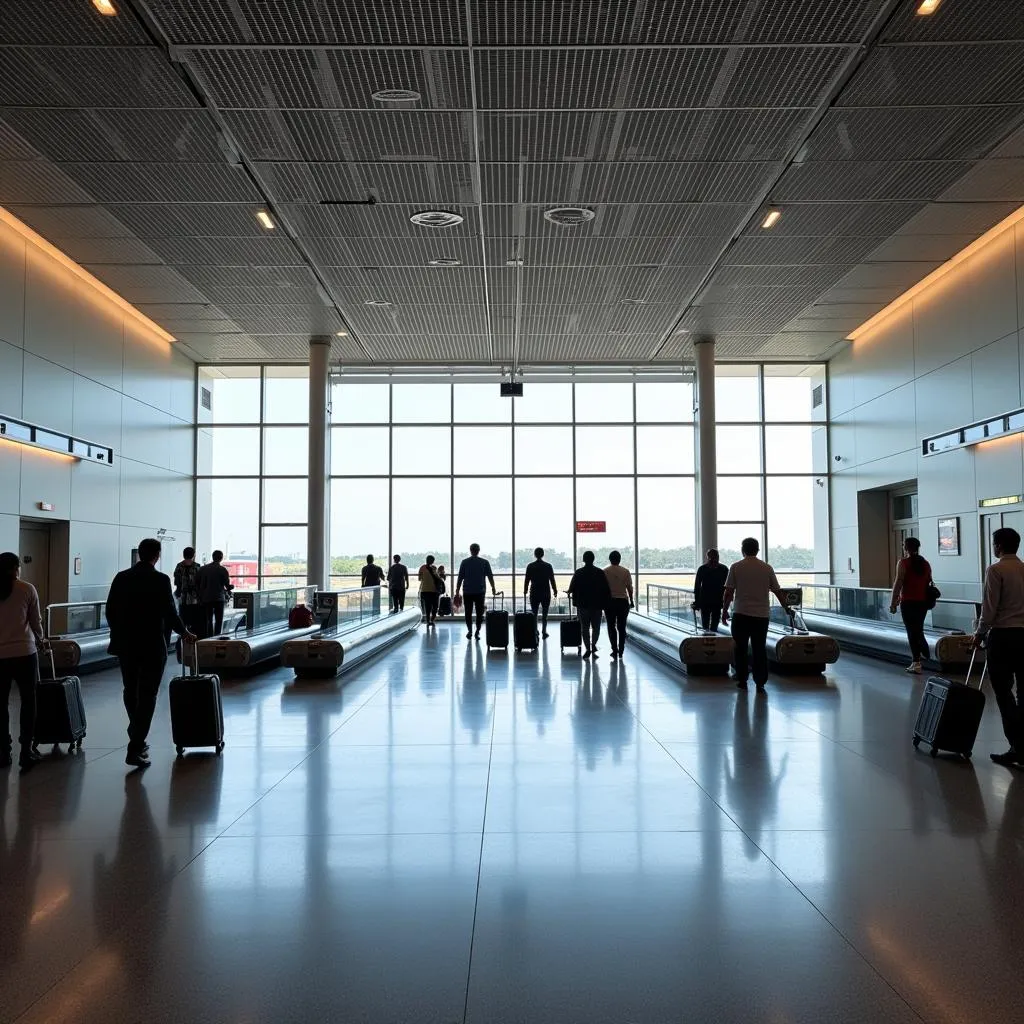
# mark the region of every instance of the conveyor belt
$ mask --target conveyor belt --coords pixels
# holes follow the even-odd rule
[[[417,629],[421,619],[420,610],[411,608],[394,615],[384,615],[354,627],[344,627],[342,631],[335,629],[284,642],[280,654],[282,666],[293,668],[298,678],[332,678],[371,658]]]
[[[233,635],[200,640],[197,645],[199,671],[218,672],[246,669],[276,659],[287,641],[303,638],[319,631],[319,627],[313,626],[297,629],[288,629],[286,622],[267,626],[257,630],[239,632]]]
[[[839,658],[840,646],[834,637],[809,629],[793,629],[772,621],[769,627],[766,646],[769,663],[773,670],[782,674],[822,674],[828,664],[834,664]],[[729,626],[719,626],[719,633],[729,634]]]
[[[682,667],[689,675],[727,675],[732,660],[733,644],[731,638],[703,632],[685,621],[680,621],[651,617],[633,612],[627,618],[627,634],[629,641],[676,668]]]

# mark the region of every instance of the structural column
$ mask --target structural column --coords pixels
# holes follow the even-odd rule
[[[332,340],[328,337],[314,337],[310,339],[309,370],[308,510],[307,571],[308,582],[325,590],[330,589],[327,532],[329,517],[329,366]]]
[[[715,385],[715,338],[703,337],[695,340],[696,381],[696,437],[698,516],[698,565],[703,562],[703,553],[710,548],[717,547],[717,524],[718,520],[717,491]]]

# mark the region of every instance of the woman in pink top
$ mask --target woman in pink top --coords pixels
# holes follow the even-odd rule
[[[928,610],[928,585],[932,579],[931,565],[919,554],[920,542],[917,538],[907,537],[904,543],[905,556],[898,563],[896,579],[893,588],[890,607],[891,614],[899,607],[908,637],[912,660],[906,671],[917,675],[922,671],[921,662],[929,657],[929,648],[923,629]]]
[[[31,750],[35,722],[36,702],[35,686],[38,676],[38,648],[43,642],[38,595],[34,587],[20,580],[20,557],[12,552],[0,553],[0,768],[12,764],[12,739],[9,732],[9,700],[12,683],[17,685],[21,699],[19,764],[23,771],[28,771],[38,759]]]

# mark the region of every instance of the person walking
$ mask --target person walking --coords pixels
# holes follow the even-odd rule
[[[418,569],[419,590],[424,622],[429,626],[436,624],[440,591],[439,581],[435,567],[435,556],[427,555],[424,564]]]
[[[929,646],[924,634],[924,622],[929,610],[928,599],[928,588],[932,581],[931,565],[919,554],[920,541],[913,537],[907,537],[904,542],[904,556],[899,561],[890,604],[890,612],[894,614],[898,607],[905,626],[910,648],[911,664],[906,668],[907,673],[920,674],[922,670],[921,662],[929,657]]]
[[[129,766],[144,768],[150,765],[147,739],[166,662],[170,632],[175,631],[187,643],[194,643],[196,638],[183,623],[174,604],[169,577],[155,569],[161,554],[161,543],[148,537],[138,544],[139,561],[129,569],[119,572],[113,579],[106,602],[106,617],[110,632],[109,652],[119,659],[123,685],[123,699],[128,718],[128,746],[125,761]]]
[[[973,644],[978,647],[987,636],[986,653],[988,672],[1001,717],[1003,729],[1009,744],[1007,752],[990,754],[992,761],[1002,765],[1024,765],[1024,562],[1019,558],[1020,534],[1012,528],[1004,527],[992,532],[992,547],[997,560],[985,572],[982,609]]]
[[[597,655],[597,642],[600,634],[602,613],[610,604],[611,593],[608,578],[603,571],[594,565],[595,557],[594,553],[588,550],[583,553],[583,565],[575,571],[566,593],[572,598],[580,620],[585,658]]]
[[[473,636],[473,615],[475,609],[476,621],[475,637],[479,638],[485,612],[486,584],[489,580],[492,595],[497,595],[493,574],[489,561],[479,556],[480,546],[474,542],[470,547],[470,555],[461,562],[458,573],[455,592],[457,598],[461,592],[464,597],[467,632],[467,640]]]
[[[203,635],[208,638],[219,635],[223,626],[224,611],[226,600],[234,588],[227,570],[221,565],[225,554],[218,549],[212,552],[212,561],[202,566],[197,573],[197,581],[200,600],[203,610]]]
[[[613,660],[622,657],[626,639],[626,626],[629,612],[634,606],[634,594],[630,570],[621,565],[621,553],[614,549],[609,555],[609,565],[603,570],[609,584],[610,598],[606,613],[606,619],[609,637],[612,649],[611,656]]]
[[[21,558],[15,552],[3,552],[0,556],[0,767],[11,766],[13,742],[10,732],[9,703],[12,685],[16,685],[20,696],[19,768],[28,772],[40,758],[32,750],[36,710],[36,685],[38,678],[38,651],[45,647],[38,594],[32,585],[20,579]]]
[[[764,693],[768,677],[768,663],[766,645],[770,616],[770,594],[774,594],[788,615],[789,609],[772,566],[758,558],[759,542],[753,538],[745,538],[741,545],[742,558],[731,565],[727,575],[723,599],[722,622],[729,624],[729,608],[735,598],[735,612],[732,618],[731,631],[735,646],[735,669],[737,685],[740,689],[746,689],[748,676],[752,672],[757,691]]]
[[[373,554],[366,555],[366,564],[362,567],[361,578],[361,587],[365,588],[378,587],[382,584],[385,578],[385,574],[381,567],[375,563]]]
[[[701,627],[704,631],[717,632],[722,613],[725,586],[728,573],[728,569],[721,564],[718,550],[711,548],[706,553],[706,562],[697,569],[694,585],[694,608],[700,612],[701,620]]]
[[[544,561],[544,549],[538,546],[534,552],[535,560],[526,567],[524,582],[524,601],[528,595],[531,609],[536,619],[539,610],[541,617],[541,636],[548,639],[547,625],[551,600],[553,596],[557,596],[557,586],[553,568],[550,563]]]
[[[401,561],[401,556],[396,553],[393,557],[393,562],[388,571],[387,578],[390,600],[391,612],[396,613],[404,610],[405,597],[409,584],[409,576],[407,568]]]
[[[202,637],[205,619],[199,595],[198,576],[200,566],[195,560],[195,548],[190,546],[183,549],[183,558],[175,567],[173,577],[174,595],[178,600],[181,619],[192,633]]]

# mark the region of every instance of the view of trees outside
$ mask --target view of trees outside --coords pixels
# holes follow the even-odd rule
[[[478,542],[508,598],[522,591],[522,572],[539,544],[554,567],[561,590],[588,547],[602,565],[613,548],[635,573],[640,596],[649,582],[688,586],[703,554],[695,549],[696,508],[692,385],[687,380],[636,379],[593,381],[527,381],[523,399],[502,399],[496,382],[338,379],[332,389],[330,544],[332,589],[357,585],[367,553],[385,567],[398,552],[413,578],[428,553],[453,576],[470,543]],[[306,582],[307,377],[305,367],[210,367],[200,367],[200,385],[211,393],[207,410],[202,399],[198,442],[197,533],[202,555],[219,546],[238,569],[240,587]],[[737,559],[742,537],[755,536],[778,572],[789,580],[824,578],[828,570],[827,471],[823,365],[726,365],[717,368],[719,549],[724,562]],[[575,535],[579,520],[601,520],[607,532]]]

